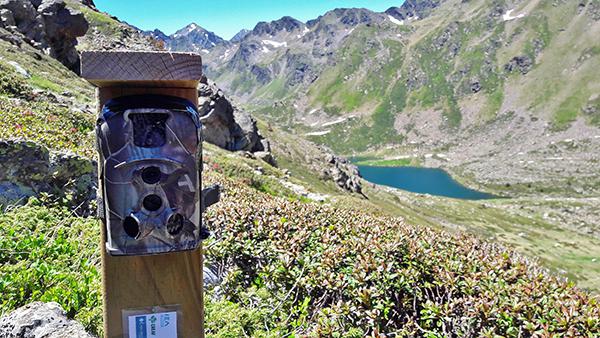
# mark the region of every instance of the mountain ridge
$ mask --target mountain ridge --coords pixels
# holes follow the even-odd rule
[[[307,22],[304,28],[300,23],[276,30],[260,29],[234,44],[216,47],[204,56],[208,75],[246,108],[283,127],[308,136],[312,141],[330,146],[338,153],[381,157],[405,155],[417,157],[430,166],[443,166],[509,193],[536,185],[543,191],[556,189],[546,158],[574,157],[586,174],[574,172],[571,166],[559,164],[563,173],[558,185],[567,191],[592,193],[600,179],[593,171],[587,151],[598,143],[600,120],[599,80],[592,69],[599,65],[600,45],[592,36],[600,34],[599,7],[596,1],[566,2],[480,0],[467,2],[448,0],[444,1],[407,1],[402,6],[379,13],[363,9],[335,9]],[[572,152],[552,145],[565,140],[573,140],[583,145]],[[571,176],[584,177],[587,183],[575,189],[567,185]],[[512,144],[520,150],[529,160],[517,159],[509,150]],[[446,157],[442,161],[427,155],[436,153]],[[525,139],[519,141],[509,133],[510,129]],[[535,176],[534,169],[546,174]]]

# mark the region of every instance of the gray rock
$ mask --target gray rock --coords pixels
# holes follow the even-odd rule
[[[43,19],[46,33],[46,41],[50,48],[50,55],[58,60],[70,69],[79,74],[79,56],[75,47],[77,44],[77,37],[84,36],[90,26],[82,13],[66,6],[64,0],[43,0],[38,10]]]
[[[600,3],[596,1],[590,1],[588,6],[588,10],[587,12],[590,17],[595,21],[600,21]]]
[[[518,69],[520,73],[524,75],[530,71],[533,66],[533,60],[528,56],[516,56],[511,59],[504,67],[506,72],[510,73]]]
[[[67,318],[65,312],[58,303],[53,302],[49,303],[35,302],[17,309],[10,313],[0,319],[0,338],[93,338],[93,336],[87,333],[81,324],[73,320]]]
[[[434,9],[439,6],[440,0],[407,0],[399,7],[392,7],[385,11],[386,14],[391,15],[397,19],[402,20],[407,20],[411,18],[422,18],[426,16]]]
[[[480,89],[482,88],[480,82],[478,80],[474,80],[471,84],[470,86],[471,90],[474,93],[476,93],[482,90]]]
[[[261,138],[260,141],[262,148],[264,151],[271,152],[271,146],[269,140],[264,138]]]
[[[205,266],[203,268],[203,280],[204,286],[215,286],[220,284],[222,280],[218,275],[216,271],[212,271],[214,270],[209,267]]]
[[[335,155],[328,149],[324,147],[321,147],[325,154],[321,161],[326,165],[322,169],[321,174],[324,179],[331,179],[341,188],[347,191],[355,193],[362,193],[362,187],[359,170],[356,166],[351,163],[345,158]]]
[[[0,0],[0,9],[3,12],[1,24],[11,32],[20,32],[25,36],[26,42],[34,41],[40,43],[45,37],[45,32],[42,19],[31,2],[22,0]]]
[[[96,166],[93,161],[70,153],[51,152],[46,148],[36,143],[22,140],[0,140],[0,205],[20,204],[26,202],[28,197],[46,193],[52,194],[56,197],[69,197],[71,207],[76,208],[77,212],[83,215],[91,214],[90,204],[96,197]]]
[[[75,47],[77,43],[77,37],[84,36],[88,28],[88,24],[82,13],[67,7],[63,0],[0,0],[0,27],[9,31],[16,38],[37,48],[46,51],[53,57],[75,72],[79,72],[79,57]]]
[[[258,151],[260,152],[255,152],[254,154],[257,158],[262,160],[270,165],[274,167],[277,167],[277,163],[275,159],[272,154],[272,153],[264,151]]]
[[[203,125],[203,134],[204,140],[225,149],[232,151],[248,151],[253,152],[269,150],[264,146],[269,144],[260,134],[255,119],[248,113],[239,109],[231,104],[220,89],[213,83],[209,83],[205,77],[201,82],[198,90],[199,94],[199,105],[200,119]]]
[[[5,141],[0,141],[0,182],[9,182],[21,186],[29,187],[33,191],[37,193],[50,190],[47,180],[50,167],[49,152],[46,148],[39,145],[33,142],[18,140],[7,140]]]
[[[24,77],[26,78],[30,78],[31,77],[29,73],[18,63],[14,61],[8,61],[7,63],[11,65],[16,71]]]
[[[18,205],[28,200],[28,198],[35,195],[35,192],[29,187],[11,182],[7,181],[2,181],[0,184],[0,205],[4,206],[13,205]]]

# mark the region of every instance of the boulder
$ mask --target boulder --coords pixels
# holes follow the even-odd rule
[[[362,187],[359,170],[356,166],[351,163],[345,158],[335,155],[328,149],[324,147],[320,147],[324,154],[321,160],[324,165],[321,166],[321,176],[325,179],[330,179],[334,181],[338,187],[350,192],[362,194]]]
[[[533,60],[528,56],[515,56],[504,66],[504,70],[508,73],[518,70],[521,74],[525,75],[530,71],[533,66]]]
[[[33,142],[17,140],[2,140],[0,143],[0,182],[9,182],[15,185],[29,188],[21,190],[30,190],[34,192],[40,192],[49,190],[47,178],[50,169],[49,150]]]
[[[50,48],[50,55],[58,60],[70,69],[79,74],[79,56],[75,47],[77,44],[77,37],[84,36],[90,26],[82,13],[66,6],[64,0],[43,0],[38,10],[43,19],[46,35],[46,42]]]
[[[93,336],[87,333],[81,324],[66,317],[66,314],[59,304],[54,302],[48,303],[38,302],[34,302],[15,310],[0,319],[0,338],[62,338],[66,337],[73,338],[93,338]]]
[[[32,3],[28,1],[18,0],[0,0],[0,25],[12,32],[16,31],[22,34],[27,42],[39,45],[41,44],[45,37],[45,32],[43,23],[40,17]]]
[[[14,61],[8,61],[7,64],[11,65],[15,70],[15,71],[21,75],[25,78],[30,78],[31,76],[20,64]]]
[[[202,124],[204,140],[225,149],[232,151],[248,151],[252,152],[263,151],[270,150],[264,146],[269,144],[260,134],[257,125],[256,120],[248,113],[233,106],[220,89],[213,83],[209,83],[207,79],[203,78],[198,89],[199,97],[199,111]]]
[[[90,203],[96,198],[97,174],[96,165],[93,161],[71,153],[53,152],[35,142],[20,140],[0,140],[0,205],[18,204],[25,203],[28,197],[38,195],[42,193],[48,193],[58,197],[68,197],[71,205],[79,214],[88,215],[92,212]]]
[[[12,37],[29,44],[47,53],[75,72],[79,72],[79,57],[75,47],[77,43],[77,37],[85,35],[89,26],[82,13],[67,7],[64,0],[0,0],[0,28],[4,28],[11,33]]]
[[[255,157],[262,160],[270,165],[274,167],[277,167],[277,163],[275,159],[272,154],[273,153],[263,151],[259,151],[259,152],[254,153]]]

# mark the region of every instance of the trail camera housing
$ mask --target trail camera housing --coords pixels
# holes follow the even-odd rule
[[[110,255],[145,255],[197,249],[202,238],[200,194],[201,164],[201,126],[198,113],[193,103],[182,98],[158,95],[137,95],[120,97],[110,100],[103,106],[96,128],[101,167],[102,200],[99,204],[99,215],[104,218],[106,227],[106,249]]]

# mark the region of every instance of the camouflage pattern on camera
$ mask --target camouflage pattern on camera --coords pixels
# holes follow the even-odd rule
[[[200,193],[201,149],[201,128],[197,111],[191,102],[173,97],[152,95],[123,97],[111,100],[104,106],[97,125],[98,148],[100,155],[101,183],[103,200],[100,213],[106,223],[106,249],[112,255],[134,255],[153,254],[195,249],[201,241]]]

